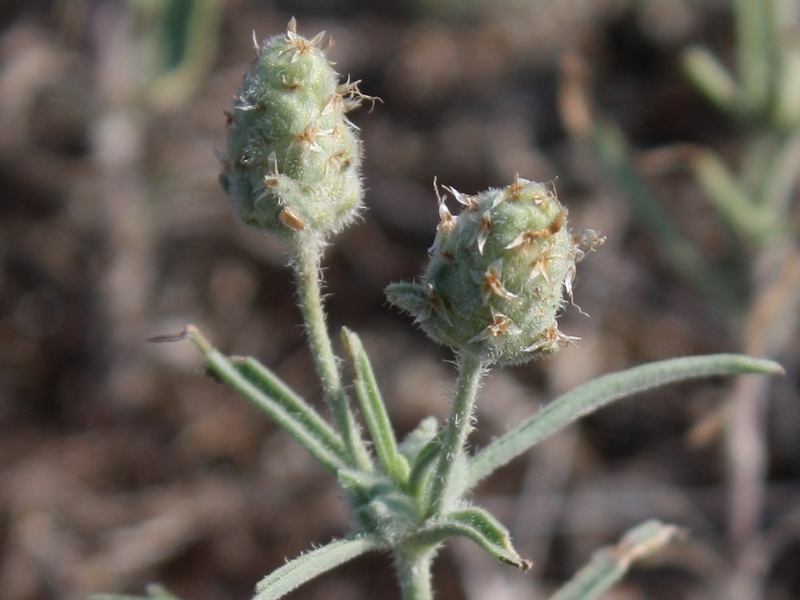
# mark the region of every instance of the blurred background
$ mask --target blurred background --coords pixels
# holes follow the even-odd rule
[[[408,432],[425,414],[446,415],[455,373],[450,352],[431,343],[383,299],[384,285],[420,274],[438,221],[433,179],[469,194],[524,178],[554,182],[574,230],[597,229],[608,241],[579,265],[574,304],[565,310],[561,330],[582,339],[550,360],[492,372],[478,403],[477,447],[514,425],[560,393],[601,374],[654,360],[689,354],[743,351],[779,359],[787,377],[761,384],[717,379],[674,386],[607,408],[556,436],[482,485],[475,497],[510,527],[520,554],[535,561],[532,574],[497,565],[468,542],[449,543],[435,569],[440,599],[509,600],[542,598],[624,530],[651,516],[686,527],[691,535],[635,569],[608,599],[800,599],[800,424],[796,270],[772,281],[792,259],[795,237],[783,236],[789,255],[749,243],[729,227],[672,148],[710,148],[736,171],[751,130],[723,114],[698,92],[680,68],[683,50],[700,43],[729,65],[735,61],[737,39],[732,2],[704,0],[271,0],[3,0],[0,5],[0,596],[4,600],[81,600],[97,592],[140,593],[155,580],[186,600],[248,599],[256,581],[290,557],[348,531],[348,516],[334,483],[288,437],[233,392],[202,375],[202,358],[189,343],[147,344],[145,339],[196,324],[225,353],[254,355],[311,401],[319,398],[282,247],[235,223],[219,184],[215,151],[225,148],[225,114],[253,53],[252,39],[280,34],[294,15],[302,36],[327,31],[337,70],[383,101],[351,115],[363,134],[368,208],[363,222],[340,235],[326,258],[328,309],[333,331],[346,324],[363,336],[399,432]],[[296,591],[294,599],[397,598],[391,565],[383,556],[367,556]],[[786,179],[793,204],[798,160]]]

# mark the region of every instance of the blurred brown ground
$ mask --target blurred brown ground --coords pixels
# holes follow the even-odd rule
[[[193,70],[180,81],[156,78],[159,61],[171,53],[151,3],[66,1],[0,2],[0,596],[4,600],[79,600],[101,591],[142,593],[147,582],[159,581],[186,600],[248,599],[256,581],[289,557],[347,531],[347,514],[332,480],[273,425],[233,393],[201,375],[201,358],[188,343],[149,345],[144,339],[196,323],[223,352],[256,356],[309,399],[318,398],[282,249],[234,222],[220,187],[214,150],[224,147],[225,111],[252,55],[251,31],[261,38],[282,32],[292,14],[307,37],[325,29],[335,43],[329,52],[341,73],[362,80],[361,90],[384,101],[352,117],[363,132],[368,209],[364,221],[340,236],[327,258],[328,308],[333,331],[345,324],[362,334],[401,433],[427,414],[444,415],[454,374],[447,351],[434,346],[383,300],[384,285],[419,273],[437,221],[433,179],[469,193],[508,183],[516,175],[555,182],[574,229],[598,228],[609,241],[580,265],[575,300],[591,319],[569,307],[561,329],[583,339],[548,362],[494,372],[482,392],[475,445],[481,445],[556,395],[597,375],[663,357],[737,350],[736,334],[715,306],[663,264],[652,238],[631,219],[625,200],[598,168],[589,151],[564,133],[556,104],[559,57],[572,50],[588,59],[598,106],[621,124],[639,150],[689,140],[736,152],[736,132],[693,92],[677,69],[677,52],[691,41],[702,41],[723,54],[731,52],[730,12],[725,2],[579,0],[498,2],[329,0],[325,2],[220,0]],[[638,570],[608,598],[718,598],[732,577],[725,535],[725,476],[719,443],[692,449],[685,432],[724,401],[729,383],[709,381],[664,389],[605,410],[556,437],[485,484],[476,498],[508,523],[522,554],[535,560],[534,573],[523,575],[493,564],[467,543],[451,543],[438,562],[439,599],[539,599],[623,530],[650,516],[689,527],[693,541]],[[800,504],[797,382],[798,343],[785,358],[789,377],[776,384],[765,528]],[[379,555],[360,560],[296,591],[293,598],[360,599],[397,597],[390,564]],[[710,255],[718,249],[719,228],[707,203],[687,177],[673,174],[653,182],[684,229]],[[768,599],[800,598],[800,537],[786,528],[780,552],[770,554],[763,581]]]

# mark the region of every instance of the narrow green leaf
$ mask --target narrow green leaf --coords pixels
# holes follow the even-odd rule
[[[530,561],[521,559],[512,546],[508,530],[486,510],[478,507],[472,507],[449,512],[442,516],[428,521],[413,538],[414,542],[423,545],[436,545],[453,536],[464,536],[473,541],[496,560],[525,570],[529,569],[531,565]]]
[[[657,521],[647,521],[628,531],[618,545],[601,549],[594,553],[590,562],[577,573],[574,578],[564,585],[550,600],[591,600],[597,598],[620,580],[629,569],[633,562],[658,550],[683,533],[678,527],[663,524]]]
[[[775,2],[768,0],[757,2],[750,0],[733,0],[735,23],[737,60],[738,72],[743,94],[743,107],[751,118],[766,115],[768,108],[768,104],[773,97],[775,81],[773,66],[777,64],[776,55],[781,54],[779,45],[781,37],[775,18]]]
[[[800,50],[796,48],[787,48],[781,55],[780,76],[778,82],[778,89],[779,93],[775,103],[774,112],[774,119],[777,126],[783,131],[794,132],[800,127]]]
[[[399,485],[405,485],[408,477],[409,466],[405,458],[399,453],[397,440],[381,394],[369,359],[358,336],[346,328],[342,328],[342,338],[345,348],[351,359],[355,370],[355,388],[366,423],[372,438],[377,456],[384,471]]]
[[[683,53],[683,65],[687,75],[695,86],[714,104],[722,110],[731,113],[735,111],[738,95],[737,84],[733,77],[720,61],[705,48],[696,46],[690,48]]]
[[[682,232],[647,182],[635,169],[632,151],[620,128],[608,119],[596,118],[593,123],[591,134],[591,145],[599,163],[624,193],[635,218],[655,236],[664,258],[675,270],[717,301],[727,305],[735,304],[735,299],[731,298],[730,286],[718,276],[706,257]]]
[[[417,454],[412,465],[408,481],[408,488],[413,495],[419,498],[427,486],[433,466],[441,451],[444,430],[440,430],[437,434],[426,443],[424,445]]]
[[[423,497],[423,492],[427,489],[430,478],[431,469],[441,448],[441,439],[444,431],[439,428],[438,420],[434,417],[430,416],[423,419],[414,430],[407,435],[400,447],[400,451],[404,455],[411,465],[406,488],[411,495],[420,501],[420,506],[429,506],[430,500],[427,496]]]
[[[368,552],[383,549],[381,544],[376,538],[364,537],[357,537],[349,539],[335,541],[297,557],[261,580],[257,585],[253,600],[277,600],[289,593],[301,585],[334,568]]]
[[[188,326],[187,331],[189,336],[203,354],[211,371],[243,397],[262,410],[290,435],[326,468],[335,474],[339,469],[347,467],[346,455],[341,441],[316,413],[315,411],[276,377],[256,362],[245,359],[239,359],[239,365],[234,364],[230,359],[213,348],[194,326]]]
[[[273,399],[305,426],[309,431],[314,433],[329,449],[345,459],[346,453],[342,440],[329,424],[324,420],[314,408],[292,390],[271,371],[254,358],[250,357],[231,357],[230,359],[239,372],[268,396]]]
[[[724,163],[713,152],[705,150],[697,150],[690,156],[690,165],[698,182],[722,218],[728,222],[732,229],[757,243],[762,241],[772,233],[777,233],[778,229],[767,207],[756,204],[747,192],[743,184],[737,180]]]
[[[800,163],[800,116],[798,116],[798,124],[794,132],[783,140],[779,151],[770,162],[765,170],[764,181],[764,206],[774,215],[776,220],[784,226],[791,228],[790,235],[796,235],[798,224],[789,217],[795,198],[794,190]],[[800,112],[800,103],[797,108]]]
[[[468,490],[495,470],[528,450],[551,435],[578,419],[614,401],[639,392],[670,383],[705,377],[753,373],[769,375],[782,374],[783,370],[780,365],[772,361],[731,354],[718,354],[703,356],[685,357],[655,362],[597,378],[563,395],[550,403],[536,414],[477,453],[471,460],[463,489]]]
[[[439,424],[437,419],[433,416],[429,416],[424,418],[418,423],[417,427],[406,435],[400,445],[400,451],[409,463],[413,464],[425,445],[432,440],[439,430]]]

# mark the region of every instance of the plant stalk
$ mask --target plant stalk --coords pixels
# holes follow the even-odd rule
[[[354,417],[343,385],[339,365],[333,349],[323,305],[321,290],[320,262],[322,254],[322,243],[309,235],[307,239],[297,240],[293,245],[293,260],[292,264],[296,277],[299,302],[317,372],[320,379],[326,401],[331,409],[336,427],[342,437],[353,467],[366,470],[372,470],[372,464]]]
[[[435,548],[428,547],[426,548],[416,548],[412,550],[400,550],[395,553],[395,566],[400,587],[402,600],[433,600],[432,573],[432,564],[435,553]]]
[[[454,468],[464,454],[466,439],[470,431],[474,405],[484,370],[484,365],[482,361],[465,353],[460,358],[456,397],[444,432],[444,437],[439,453],[439,458],[432,484],[427,516],[440,515],[450,496]]]

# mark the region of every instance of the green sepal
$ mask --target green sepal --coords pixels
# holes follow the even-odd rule
[[[453,536],[462,536],[471,540],[499,562],[527,570],[531,567],[531,562],[520,557],[512,546],[508,530],[494,517],[487,510],[477,507],[471,507],[452,511],[441,516],[428,520],[410,540],[419,546],[436,545]]]
[[[402,282],[388,284],[385,290],[386,296],[390,303],[396,306],[407,313],[414,315],[418,315],[424,311],[428,305],[430,301],[428,290],[418,284]]]
[[[629,569],[633,562],[658,550],[683,533],[679,528],[652,520],[643,523],[628,531],[616,546],[603,548],[594,552],[591,561],[553,595],[549,600],[591,600],[597,598],[620,580]]]

